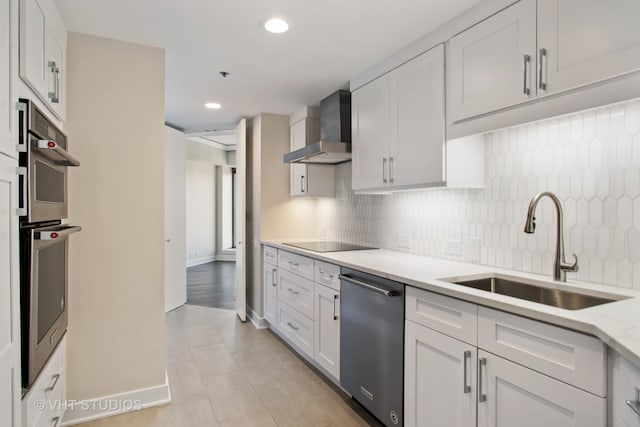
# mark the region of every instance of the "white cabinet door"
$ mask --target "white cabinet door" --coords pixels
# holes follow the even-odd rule
[[[405,427],[474,427],[476,423],[476,347],[447,336],[428,328],[407,320],[405,324],[405,376],[404,383],[405,407],[404,411]]]
[[[576,426],[587,427],[601,427],[606,425],[606,400],[524,367],[486,352],[478,350],[478,427],[516,426],[521,427],[572,427]]]
[[[536,79],[536,0],[522,0],[494,15],[452,38],[449,42],[449,75],[448,114],[450,122],[455,122],[517,104],[527,100],[535,95]]]
[[[352,190],[362,190],[385,187],[388,183],[388,166],[390,129],[389,110],[389,83],[388,76],[383,76],[352,92]]]
[[[441,183],[445,182],[444,157],[445,152],[444,125],[444,45],[439,45],[390,73],[390,119],[391,137],[389,165],[390,169],[389,181],[391,186],[405,186]]]
[[[314,326],[314,360],[334,377],[339,380],[340,376],[340,309],[339,292],[327,287],[318,284],[314,284],[314,306],[315,311]]]
[[[277,324],[277,313],[278,291],[278,276],[277,267],[268,263],[264,263],[263,279],[264,281],[265,303],[265,320],[275,327]]]
[[[35,92],[44,96],[48,93],[48,84],[49,74],[47,65],[46,38],[47,18],[45,6],[42,0],[20,0],[20,76]]]
[[[618,75],[640,69],[640,31],[637,26],[640,21],[640,3],[636,0],[538,0],[538,44],[542,76],[539,94],[548,92],[553,93],[606,79]]]
[[[616,427],[620,426],[631,427],[640,427],[640,415],[635,412],[627,402],[634,402],[638,400],[637,390],[640,389],[640,366],[635,366],[617,352],[610,349],[609,354],[610,382],[610,387],[608,396],[609,400],[610,418],[610,425]]]
[[[306,196],[307,165],[305,164],[296,163],[291,165],[291,197]],[[306,138],[307,138],[306,126],[307,128],[306,118],[295,123],[290,126],[290,142],[291,150],[294,150],[305,147],[307,144]]]
[[[66,50],[67,38],[66,29],[57,9],[51,9],[47,29],[48,34],[46,50],[47,54],[47,63],[49,70],[48,77],[47,94],[49,101],[49,105],[56,116],[60,119],[64,121],[65,117],[65,108],[66,94],[65,90],[66,82]]]
[[[14,49],[16,33],[15,31],[17,23],[13,20],[16,4],[15,2],[8,1],[1,4],[0,9],[0,83],[0,152],[13,157],[17,155],[16,151],[17,137],[15,133],[16,122],[15,107],[17,100],[15,94],[13,82],[16,70],[15,65],[16,59],[14,55]]]
[[[0,425],[17,427],[21,425],[21,395],[19,305],[18,237],[17,220],[16,213],[17,203],[16,173],[17,161],[0,154],[0,327]]]
[[[59,119],[64,120],[65,111],[64,107],[65,91],[66,57],[66,29],[54,2],[50,0],[20,0],[20,66],[19,74],[22,79]]]

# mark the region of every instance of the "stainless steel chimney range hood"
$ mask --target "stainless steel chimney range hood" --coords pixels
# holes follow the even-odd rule
[[[321,101],[320,112],[321,141],[317,142],[286,154],[282,157],[285,163],[332,164],[344,163],[351,160],[351,95],[349,91],[339,90]]]

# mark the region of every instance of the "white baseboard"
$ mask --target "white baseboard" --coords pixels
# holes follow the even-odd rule
[[[206,256],[208,257],[195,258],[187,260],[186,267],[191,267],[207,263],[212,262],[216,260],[215,256]]]
[[[231,261],[235,262],[236,261],[236,257],[235,253],[220,253],[216,254],[216,261]]]
[[[248,306],[247,305],[246,310],[248,319],[252,322],[257,329],[265,329],[269,327],[268,324],[264,318],[259,316]]]
[[[61,424],[62,427],[74,425],[137,410],[160,405],[165,404],[171,401],[171,395],[168,377],[165,371],[165,383],[160,385],[143,389],[129,391],[109,396],[89,400],[73,402],[73,406],[69,402]]]

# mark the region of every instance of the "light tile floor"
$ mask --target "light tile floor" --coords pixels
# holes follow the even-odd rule
[[[85,427],[138,427],[157,426],[161,427],[240,426],[336,426],[340,427],[378,425],[373,419],[345,395],[327,383],[270,331],[256,329],[250,322],[241,323],[233,311],[190,305],[186,305],[166,315],[167,364],[172,397],[170,404],[81,424]]]

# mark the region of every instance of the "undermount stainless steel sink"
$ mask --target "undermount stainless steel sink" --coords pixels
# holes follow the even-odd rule
[[[538,285],[533,281],[522,281],[517,278],[513,278],[506,276],[488,275],[486,276],[476,276],[472,278],[444,279],[444,281],[493,293],[500,294],[538,303],[569,310],[577,310],[607,303],[628,298],[624,296],[613,295],[601,296],[592,295]]]

